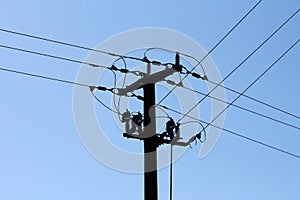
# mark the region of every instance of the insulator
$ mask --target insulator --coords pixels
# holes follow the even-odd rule
[[[136,125],[141,126],[143,121],[143,117],[141,113],[139,111],[138,114],[134,115],[133,114],[132,120]]]
[[[176,53],[175,58],[175,65],[179,66],[180,64],[180,57],[179,53]]]
[[[115,65],[113,65],[108,69],[115,71],[119,70],[118,69]]]
[[[128,73],[130,71],[127,69],[120,69],[119,71],[123,73]]]
[[[101,86],[99,86],[95,88],[99,89],[97,90],[106,91],[107,89],[108,88]]]
[[[122,122],[124,123],[125,122],[129,122],[130,120],[131,115],[128,109],[126,109],[126,110],[122,115]]]
[[[181,73],[182,71],[183,66],[180,64],[180,57],[179,53],[176,53],[175,58],[175,64],[173,65],[173,69]]]
[[[198,78],[202,78],[201,75],[198,74],[193,72],[192,75],[194,77],[200,79]]]
[[[176,85],[176,83],[174,81],[170,80],[166,80],[167,83],[171,85]]]

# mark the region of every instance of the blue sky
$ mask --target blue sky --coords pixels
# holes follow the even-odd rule
[[[72,107],[73,86],[4,72],[0,72],[0,89],[2,93],[0,100],[0,155],[1,159],[0,172],[0,198],[9,200],[34,199],[139,199],[143,199],[143,175],[123,173],[105,166],[93,158],[86,150],[79,139],[73,118]],[[109,37],[123,31],[134,28],[151,27],[169,28],[183,33],[194,39],[207,50],[213,47],[227,32],[257,1],[214,1],[191,1],[185,2],[163,1],[63,1],[42,2],[38,1],[10,1],[2,2],[0,17],[1,28],[22,32],[93,48]],[[174,199],[296,199],[299,195],[299,174],[300,160],[227,133],[223,132],[213,151],[203,160],[198,159],[199,144],[174,163]],[[219,70],[223,78],[291,15],[300,7],[299,1],[264,0],[218,47],[211,55]],[[299,116],[300,115],[299,100],[299,58],[300,48],[298,44],[270,71],[246,93],[251,96]],[[299,155],[300,131],[231,107],[227,112],[225,128]],[[300,18],[299,13],[223,84],[240,92],[245,88],[300,37]],[[81,65],[22,53],[0,48],[2,67],[50,76],[74,81]],[[1,44],[39,51],[80,60],[84,60],[89,55],[87,51],[39,41],[0,32]],[[248,108],[300,127],[299,120],[241,97],[236,103]],[[168,167],[159,171],[159,199],[168,199]],[[123,148],[130,145],[142,146],[138,141],[128,141],[122,138],[120,132],[120,140],[124,140]],[[228,102],[235,98],[234,94],[226,92]],[[103,109],[99,104],[97,109]]]

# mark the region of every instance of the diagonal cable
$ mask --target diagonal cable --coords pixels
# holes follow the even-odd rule
[[[230,103],[216,116],[214,118],[210,123],[206,125],[205,129],[212,123],[222,114],[235,102],[249,89],[259,80],[270,70],[288,53],[291,49],[297,45],[300,40],[299,38],[298,40],[289,47],[281,56],[277,59],[262,73],[246,88],[242,91],[240,95],[239,95]],[[298,128],[299,129],[300,131],[300,128]]]
[[[268,119],[286,126],[300,130],[300,127],[297,126],[286,122],[275,118],[273,117],[268,116],[268,115],[257,112],[242,106],[233,103],[230,105],[239,109],[253,114],[264,118]],[[203,96],[207,95],[206,94],[197,90],[192,89],[184,86],[178,86],[185,89],[199,94]],[[215,97],[211,95],[208,95],[209,98],[213,99],[218,101],[229,105],[230,103],[230,102],[223,100],[219,98]]]
[[[242,96],[253,101],[258,103],[275,110],[290,116],[295,118],[300,119],[300,116],[297,115],[282,109],[274,106],[270,104],[253,97],[246,94],[242,94]],[[240,95],[242,93],[238,91],[223,85],[218,85],[221,87],[236,94]],[[217,83],[209,80],[207,81],[216,85],[219,83]]]
[[[266,147],[271,149],[285,154],[300,159],[300,155],[295,154],[290,152],[268,144],[251,138],[243,135],[243,134],[238,133],[234,131],[228,130],[230,129],[223,128],[214,124],[211,123],[210,126],[212,126],[218,129],[233,135],[247,140],[255,143]],[[169,110],[175,113],[182,115],[183,113],[180,112],[176,110],[166,107],[167,106],[157,105],[163,107],[164,109]],[[186,116],[192,119],[201,123],[208,124],[210,124],[209,123],[203,120],[200,120],[194,117],[188,115]]]
[[[223,80],[219,83],[205,96],[192,107],[186,114],[188,114],[193,110],[209,95],[218,87],[228,78],[238,69],[253,55],[268,41],[282,28],[299,12],[299,9],[298,9],[282,24],[267,38],[253,51],[238,65],[228,74],[227,75]],[[185,116],[185,115],[179,119],[178,122],[182,120]]]
[[[247,140],[261,145],[269,148],[283,153],[294,157],[300,159],[300,156],[296,154],[291,153],[287,151],[259,141],[245,136],[239,133],[223,128],[220,127],[213,124],[210,124],[210,125],[214,127],[224,131],[231,134],[242,138]],[[86,87],[90,87],[89,85],[81,83],[78,83],[61,79],[45,76],[34,74],[26,72],[9,69],[0,67],[0,70],[3,71],[14,73],[27,76],[49,80],[54,81],[61,82],[63,83],[77,85]],[[167,110],[183,115],[184,114],[180,112],[162,105],[157,105]],[[191,118],[198,122],[208,124],[210,123],[200,120],[191,116],[187,115],[187,117]],[[100,100],[97,97],[93,95],[96,100]]]
[[[255,4],[238,22],[220,39],[214,46],[214,47],[210,49],[206,55],[195,65],[191,71],[191,72],[206,58],[222,43],[241,22],[262,2],[262,0],[261,0]],[[162,103],[176,88],[178,86],[174,86],[159,102],[158,104]],[[187,78],[188,74],[183,77],[182,81]]]

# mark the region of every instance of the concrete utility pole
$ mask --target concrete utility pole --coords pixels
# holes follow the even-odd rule
[[[125,137],[135,139],[143,140],[144,144],[144,200],[157,200],[158,198],[157,168],[157,148],[159,144],[158,139],[156,132],[156,127],[155,96],[155,83],[162,81],[168,76],[176,72],[174,69],[170,68],[151,74],[151,65],[149,62],[147,65],[147,75],[123,89],[120,89],[120,94],[126,94],[134,91],[141,88],[143,89],[144,97],[143,95],[144,107],[144,129],[142,133],[134,134],[135,128],[131,131],[127,127],[127,132],[123,134]],[[137,126],[141,126],[140,122]]]
[[[174,138],[173,130],[176,127],[173,119],[169,119],[174,123],[168,126],[167,130],[171,131],[171,134],[167,131],[161,135],[156,133],[155,90],[155,84],[163,80],[167,77],[178,71],[180,72],[182,67],[179,63],[179,55],[176,53],[176,61],[172,68],[167,68],[161,71],[151,74],[151,63],[147,63],[147,75],[122,89],[119,89],[119,95],[127,95],[138,89],[143,89],[144,97],[139,97],[137,98],[144,101],[144,120],[140,112],[132,117],[128,109],[126,111],[122,116],[122,122],[124,122],[126,131],[123,135],[124,137],[141,140],[144,142],[144,200],[158,200],[158,192],[157,169],[157,146],[164,144],[169,144],[182,146],[186,146],[195,140],[196,136],[192,137],[188,142],[179,141],[180,137],[178,132]],[[142,121],[143,123],[143,130],[142,127]]]

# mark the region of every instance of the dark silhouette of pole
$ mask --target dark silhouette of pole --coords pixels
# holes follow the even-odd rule
[[[119,95],[125,95],[134,91],[138,89],[142,88],[144,95],[142,99],[144,102],[144,128],[142,133],[135,134],[136,130],[130,131],[129,125],[130,115],[130,113],[123,113],[124,119],[123,123],[127,123],[127,127],[125,124],[126,133],[123,134],[123,136],[129,138],[142,140],[144,143],[144,200],[158,200],[158,191],[157,168],[157,149],[158,145],[165,144],[169,144],[171,140],[165,139],[157,135],[156,130],[156,119],[155,104],[156,106],[155,97],[155,83],[165,80],[165,78],[175,73],[177,71],[172,68],[167,68],[161,71],[151,74],[151,63],[148,63],[147,68],[147,72],[145,76],[123,89],[119,89]],[[128,122],[124,118],[128,118]],[[127,117],[124,114],[129,114]],[[141,123],[136,125],[141,126]]]
[[[155,84],[151,83],[143,86],[144,94],[144,136],[146,137],[144,140],[144,200],[157,200],[158,198],[157,173],[157,143],[155,137],[156,132],[155,107],[154,109],[155,103]],[[152,108],[150,112],[151,106]]]
[[[169,182],[170,186],[170,200],[174,199],[173,198],[173,146],[174,145],[170,144],[170,149],[171,147],[170,152],[170,184]]]

